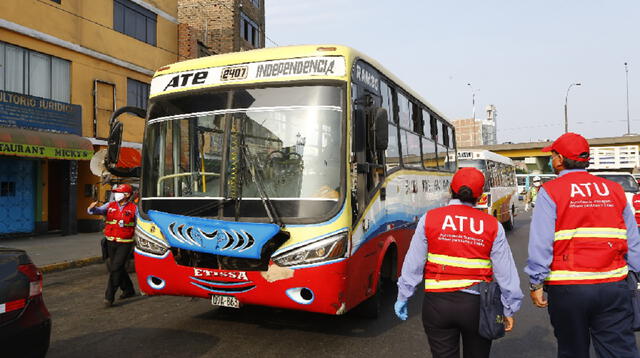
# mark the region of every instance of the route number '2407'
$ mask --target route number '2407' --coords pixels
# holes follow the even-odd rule
[[[235,67],[228,67],[223,69],[221,75],[221,81],[240,80],[247,78],[248,68],[247,66],[237,66]]]

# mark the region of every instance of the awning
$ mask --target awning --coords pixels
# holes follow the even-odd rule
[[[57,159],[70,160],[90,160],[94,152],[91,142],[87,139],[77,135],[38,131],[18,128],[0,127],[0,155],[8,155],[24,157]]]

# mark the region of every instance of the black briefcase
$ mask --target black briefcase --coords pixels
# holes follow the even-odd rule
[[[482,282],[477,285],[477,287],[480,293],[480,307],[479,330],[479,334],[486,339],[494,340],[505,336],[504,316],[503,305],[501,299],[501,292],[498,284],[494,281],[490,282]]]
[[[640,278],[638,273],[633,271],[629,271],[626,279],[628,285],[631,292],[633,312],[633,322],[632,326],[634,331],[640,331]]]

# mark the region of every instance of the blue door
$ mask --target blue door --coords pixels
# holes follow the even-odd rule
[[[34,231],[34,161],[17,159],[8,157],[0,157],[0,234],[21,233],[29,233]]]

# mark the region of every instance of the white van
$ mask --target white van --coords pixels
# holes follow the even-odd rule
[[[630,173],[622,172],[591,172],[591,174],[613,181],[619,184],[623,187],[628,202],[632,204],[632,199],[633,195],[639,192],[640,188],[636,180]]]

